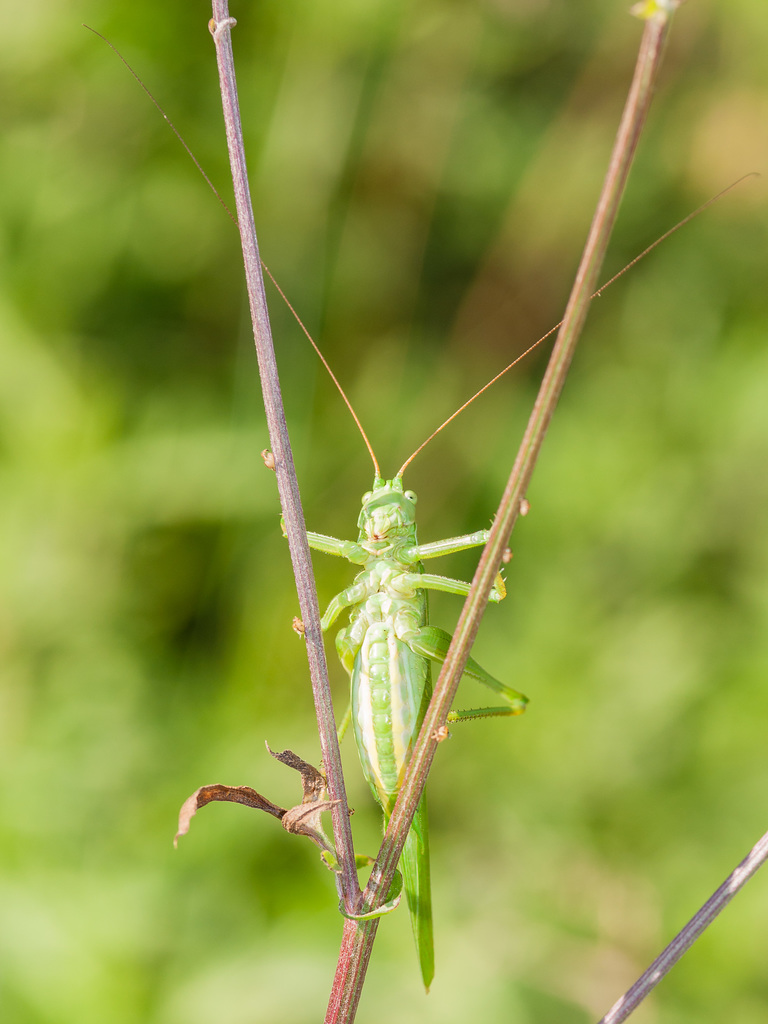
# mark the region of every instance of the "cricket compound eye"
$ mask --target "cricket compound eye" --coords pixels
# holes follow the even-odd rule
[[[415,505],[417,501],[417,495],[412,491],[409,490],[404,492],[404,496],[406,500],[410,501],[411,503]]]

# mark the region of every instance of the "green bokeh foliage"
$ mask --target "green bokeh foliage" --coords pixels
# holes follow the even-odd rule
[[[2,39],[0,443],[2,494],[0,625],[0,1013],[7,1024],[233,1024],[318,1020],[327,997],[341,928],[331,878],[310,848],[243,807],[217,806],[203,811],[177,853],[170,847],[178,805],[201,783],[251,784],[285,805],[298,793],[296,780],[267,756],[263,741],[318,759],[303,647],[290,629],[296,603],[274,486],[258,455],[267,444],[234,230],[163,122],[109,49],[78,25],[86,19],[118,45],[165,107],[215,182],[229,188],[206,5],[31,2],[7,15]],[[476,652],[484,664],[532,697],[525,719],[458,728],[439,754],[430,788],[438,965],[433,993],[423,997],[405,913],[381,924],[360,1020],[583,1022],[600,1016],[766,829],[768,690],[768,241],[765,185],[754,179],[669,241],[597,302],[529,495],[533,511],[516,529],[507,603],[489,611]],[[393,471],[441,418],[560,317],[615,130],[640,31],[621,3],[511,0],[346,3],[269,0],[232,9],[257,221],[263,256],[347,386],[386,469]],[[768,10],[762,0],[690,2],[677,17],[655,104],[608,261],[607,277],[694,207],[744,172],[766,170]],[[493,511],[543,369],[537,355],[488,394],[410,468],[425,541],[483,526]],[[308,524],[349,537],[372,471],[353,425],[290,315],[270,290],[278,355]],[[768,1014],[768,880],[759,876],[635,1019],[753,1024]],[[375,852],[379,820],[349,747],[344,752],[358,849]],[[349,566],[316,558],[322,604],[349,580]],[[450,629],[458,602],[435,598],[434,619]],[[440,565],[468,577],[470,555]],[[341,707],[345,682],[332,663]]]

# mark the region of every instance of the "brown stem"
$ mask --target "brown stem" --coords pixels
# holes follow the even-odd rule
[[[256,349],[271,447],[274,457],[278,489],[295,577],[305,637],[324,768],[327,777],[329,797],[334,803],[332,814],[334,836],[345,902],[349,912],[356,912],[360,897],[345,788],[323,643],[317,594],[311,563],[301,502],[283,406],[267,307],[247,176],[231,41],[231,28],[236,22],[229,16],[227,0],[213,0],[213,17],[209,25],[215,43],[226,131]]]
[[[680,959],[745,884],[768,859],[768,833],[765,833],[745,858],[628,991],[621,997],[598,1024],[619,1024],[627,1018]]]

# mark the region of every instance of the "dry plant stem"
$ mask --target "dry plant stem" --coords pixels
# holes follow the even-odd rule
[[[418,738],[371,877],[363,895],[363,906],[370,908],[381,905],[389,888],[438,745],[433,736],[444,726],[506,546],[528,486],[538,454],[564,382],[597,279],[642,127],[645,121],[668,27],[669,11],[665,11],[646,20],[635,71],[606,176],[571,295],[537,400],[462,613]],[[376,929],[373,922],[346,921],[331,999],[325,1020],[329,1022],[350,1022],[354,1018]]]
[[[658,983],[672,968],[745,884],[768,859],[768,833],[766,833],[738,866],[630,989],[621,997],[598,1024],[618,1024],[627,1019]]]
[[[346,795],[321,629],[319,608],[299,492],[281,396],[248,184],[233,60],[230,28],[236,22],[229,17],[227,0],[213,0],[213,20],[209,26],[215,42],[226,130],[256,349],[271,447],[274,455],[278,489],[295,577],[303,623],[324,768],[327,778],[329,798],[336,802],[332,813],[334,837],[340,869],[342,897],[349,912],[355,912],[360,898]]]

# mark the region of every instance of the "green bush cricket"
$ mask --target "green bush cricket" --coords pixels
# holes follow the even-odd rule
[[[365,777],[387,821],[392,810],[431,694],[431,662],[444,662],[452,637],[448,632],[428,623],[428,590],[466,596],[470,583],[424,571],[424,560],[484,545],[489,537],[486,530],[420,545],[417,540],[415,516],[416,495],[403,487],[403,473],[420,448],[404,464],[393,479],[383,479],[372,448],[353,411],[373,460],[375,473],[373,487],[362,498],[357,541],[347,541],[308,531],[310,548],[341,557],[362,568],[351,585],[332,599],[321,620],[324,633],[334,624],[343,610],[349,609],[350,623],[337,632],[336,649],[351,682],[351,705],[339,731],[341,739],[351,718],[357,748]],[[404,848],[400,864],[425,989],[429,989],[434,973],[434,955],[426,794],[422,799]],[[470,657],[464,674],[489,686],[504,702],[503,706],[450,713],[449,723],[487,716],[511,716],[523,713],[528,698],[499,681]],[[505,586],[499,573],[490,599],[497,603],[505,597]]]

